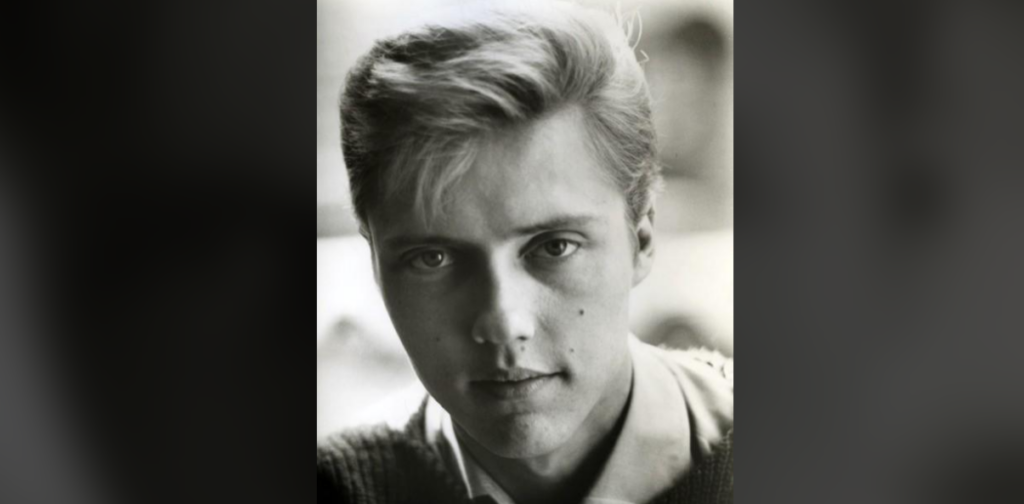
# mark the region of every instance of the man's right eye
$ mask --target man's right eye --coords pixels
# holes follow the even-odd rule
[[[410,261],[410,265],[415,269],[422,271],[434,271],[450,265],[452,261],[449,255],[443,251],[439,250],[428,250],[415,254]]]

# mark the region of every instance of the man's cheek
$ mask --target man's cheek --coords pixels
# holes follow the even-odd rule
[[[601,287],[608,277],[608,269],[609,264],[605,259],[604,255],[593,251],[588,251],[575,258],[568,263],[547,275],[547,283],[552,290],[565,297],[585,297],[592,294]]]
[[[417,296],[412,296],[394,300],[395,312],[392,316],[392,320],[403,344],[409,352],[424,360],[440,361],[458,353],[461,349],[460,338],[469,341],[468,324],[469,312],[459,304],[439,303]]]
[[[615,303],[621,303],[623,294],[628,292],[631,275],[627,274],[632,270],[623,267],[620,260],[604,255],[588,258],[574,271],[568,286],[567,292],[579,300],[600,305],[608,304],[610,299]]]

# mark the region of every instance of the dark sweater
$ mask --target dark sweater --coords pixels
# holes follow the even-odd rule
[[[337,434],[317,447],[317,483],[318,503],[386,504],[470,504],[467,490],[461,479],[447,471],[441,457],[424,439],[424,410],[422,406],[402,431],[382,425]],[[716,446],[709,457],[694,450],[694,464],[673,488],[654,500],[649,504],[731,503],[733,494],[732,449],[732,431]]]

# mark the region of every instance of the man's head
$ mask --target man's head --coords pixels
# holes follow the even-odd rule
[[[588,422],[621,407],[628,390],[631,370],[627,345],[629,292],[650,269],[652,193],[658,181],[650,101],[643,75],[620,27],[608,16],[569,5],[555,4],[497,11],[487,16],[427,27],[379,42],[351,72],[342,103],[343,147],[356,213],[373,250],[376,273],[392,320],[423,384],[473,440],[499,456],[526,457],[547,454],[587,429]]]

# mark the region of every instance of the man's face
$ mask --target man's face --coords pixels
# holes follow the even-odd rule
[[[410,203],[390,203],[369,213],[369,229],[378,279],[390,317],[424,386],[471,438],[497,455],[516,458],[543,455],[561,446],[591,420],[621,406],[630,383],[631,364],[627,348],[629,292],[646,275],[648,260],[638,261],[623,195],[604,175],[592,155],[576,111],[569,108],[522,130],[486,140],[474,166],[452,187],[453,205],[426,225]],[[649,220],[640,225],[649,232]]]

